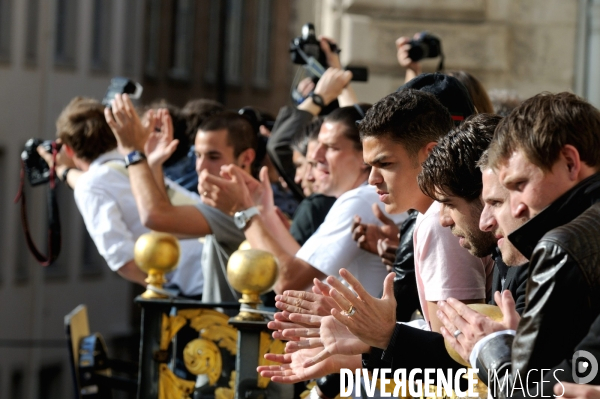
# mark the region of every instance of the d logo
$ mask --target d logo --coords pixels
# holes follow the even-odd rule
[[[575,352],[572,359],[572,376],[575,383],[582,384],[586,384],[590,382],[595,378],[598,373],[598,362],[594,356],[586,350],[580,350]],[[586,376],[582,377],[578,376],[586,373],[590,373]]]

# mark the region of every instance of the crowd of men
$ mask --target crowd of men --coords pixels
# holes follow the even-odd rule
[[[180,236],[182,257],[168,284],[173,294],[214,302],[238,299],[224,276],[228,257],[246,239],[253,248],[269,251],[278,259],[280,273],[273,289],[278,313],[269,325],[275,338],[287,340],[286,354],[266,356],[279,364],[259,367],[259,373],[277,382],[292,383],[320,379],[311,394],[318,398],[338,395],[340,369],[458,369],[464,367],[447,353],[445,342],[479,371],[479,377],[489,385],[510,386],[511,390],[498,390],[498,396],[535,396],[600,397],[594,385],[570,385],[578,381],[576,351],[600,355],[600,204],[600,111],[571,93],[542,93],[515,104],[493,105],[483,86],[466,71],[426,74],[408,56],[408,38],[397,41],[399,63],[407,69],[407,83],[374,104],[360,104],[350,85],[351,73],[341,69],[336,55],[322,42],[330,67],[317,82],[305,81],[298,88],[305,98],[298,106],[284,106],[271,124],[256,112],[231,112],[212,100],[192,100],[182,109],[160,104],[137,110],[127,95],[116,95],[111,108],[87,98],[74,98],[57,119],[57,135],[63,145],[55,165],[58,176],[72,188],[87,229],[110,268],[129,280],[145,286],[145,275],[133,261],[133,245],[138,237],[152,229]],[[478,303],[496,304],[504,318],[496,322],[466,306]],[[524,380],[530,370],[541,370],[541,378]],[[584,381],[600,385],[600,375]],[[40,153],[50,164],[53,158],[40,149]],[[500,377],[488,382],[490,370]]]

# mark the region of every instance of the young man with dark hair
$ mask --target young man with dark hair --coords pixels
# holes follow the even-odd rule
[[[121,157],[116,150],[117,142],[104,116],[104,106],[97,101],[92,99],[77,97],[70,102],[60,115],[56,122],[57,134],[63,145],[61,151],[76,169],[69,169],[61,156],[57,161],[56,168],[62,179],[68,179],[70,184],[74,189],[75,200],[91,237],[110,268],[128,280],[144,286],[146,275],[134,262],[133,253],[135,241],[149,230],[141,224],[131,186]],[[202,245],[195,240],[180,240],[182,251],[179,266],[169,277],[169,285],[175,286],[186,296],[199,296],[203,291],[203,278],[200,260]],[[183,188],[173,185],[180,195],[185,195]],[[52,157],[41,151],[47,161],[52,162]],[[189,201],[193,197],[186,197]]]
[[[132,189],[142,223],[150,229],[179,235],[197,237],[207,236],[205,241],[202,264],[207,285],[202,300],[215,302],[236,300],[236,294],[230,288],[220,267],[216,267],[223,258],[222,254],[230,254],[237,249],[244,238],[243,233],[236,227],[232,217],[215,208],[198,201],[191,205],[175,205],[164,195],[164,191],[156,182],[152,174],[160,170],[161,162],[169,156],[169,147],[162,148],[165,156],[150,165],[143,152],[147,135],[127,95],[117,95],[113,103],[112,111],[107,108],[105,112],[106,119],[117,139],[120,152],[125,155]],[[243,173],[250,174],[251,166],[255,156],[255,150],[252,146],[255,142],[255,135],[249,123],[240,115],[232,113],[213,116],[203,122],[207,130],[200,129],[195,138],[196,169],[199,176],[220,173],[221,166],[233,163],[239,166]],[[212,194],[199,188],[199,192],[205,197]]]
[[[456,340],[448,333],[444,334],[454,347],[477,364],[481,377],[485,381],[488,371],[498,372],[501,381],[512,388],[514,383],[534,369],[548,369],[573,356],[577,345],[589,330],[592,323],[600,313],[600,275],[597,271],[600,257],[600,176],[597,172],[600,161],[600,112],[584,100],[570,93],[549,94],[543,93],[527,100],[514,110],[497,128],[489,153],[489,163],[496,170],[499,180],[509,190],[511,211],[514,217],[529,220],[507,237],[522,254],[530,260],[526,307],[518,326],[508,330],[502,325],[473,316],[470,311],[455,303],[444,304],[443,308],[450,322],[446,331],[456,328],[463,332]],[[504,381],[506,369],[508,381]]]
[[[403,212],[409,209],[416,209],[421,215],[417,217],[414,232],[414,254],[415,272],[421,307],[426,321],[433,331],[439,331],[440,324],[435,314],[437,301],[457,295],[465,302],[484,302],[491,287],[492,265],[491,259],[477,259],[462,248],[450,231],[439,224],[439,205],[419,189],[417,178],[422,169],[421,164],[425,161],[440,139],[446,135],[453,126],[451,114],[433,95],[423,91],[408,88],[389,95],[374,105],[360,125],[365,162],[372,166],[369,183],[377,187],[380,198],[389,213]],[[423,80],[431,82],[433,86],[442,87],[456,85],[459,89],[454,91],[455,101],[470,101],[465,88],[453,78],[437,74],[413,79],[410,83],[417,84]],[[451,96],[446,90],[443,95]]]
[[[362,158],[362,151],[359,133],[355,122],[367,108],[343,107],[334,111],[325,118],[320,130],[314,157],[317,162],[316,170],[320,172],[317,182],[321,193],[337,198],[321,226],[302,246],[298,245],[275,213],[270,190],[266,185],[265,169],[261,173],[261,181],[242,179],[234,168],[227,169],[232,173],[232,180],[211,176],[201,179],[200,185],[219,196],[209,197],[210,204],[228,212],[236,212],[240,215],[262,204],[262,209],[246,221],[244,232],[252,247],[272,252],[279,261],[280,269],[274,292],[281,293],[288,289],[301,290],[310,288],[314,278],[321,279],[330,274],[336,274],[341,267],[348,267],[360,276],[368,291],[374,294],[378,293],[386,273],[377,256],[360,250],[354,244],[351,238],[350,227],[353,215],[358,214],[375,223],[370,204],[377,202],[377,193],[366,184],[369,171]],[[264,193],[260,203],[254,200],[251,193],[259,189],[261,182]],[[405,215],[398,215],[395,222],[400,223]]]
[[[370,353],[363,366],[370,368],[382,367],[403,368],[410,370],[416,368],[458,368],[462,367],[448,356],[441,335],[396,322],[393,316],[394,297],[384,287],[384,296],[379,300],[366,295],[359,282],[348,273],[343,271],[352,288],[359,294],[360,299],[333,279],[327,279],[340,293],[333,296],[340,308],[345,309],[351,304],[357,309],[354,315],[348,316],[335,312],[335,318],[359,338],[363,343],[354,341],[361,348],[350,345],[340,336],[339,346],[356,351],[362,348]],[[482,175],[477,166],[477,161],[491,140],[495,128],[500,118],[489,115],[479,115],[469,119],[442,138],[423,164],[423,169],[419,178],[422,187],[426,187],[438,198],[441,192],[447,201],[445,207],[456,206],[447,213],[443,211],[437,223],[446,223],[462,231],[470,230],[473,225],[478,226],[481,213]],[[510,289],[516,297],[524,297],[524,279],[522,272],[520,282],[515,275],[503,276],[497,267],[494,274],[494,290]],[[488,238],[494,236],[489,232],[479,234],[487,237],[482,240],[471,240],[467,235],[462,245],[482,255],[490,255],[495,245],[488,245]],[[452,175],[458,165],[460,181],[456,181]],[[382,332],[389,331],[390,325],[392,332],[383,337]],[[338,333],[333,330],[328,330],[334,336]],[[320,332],[325,333],[322,322]],[[365,343],[373,346],[370,350]],[[382,359],[383,349],[385,349],[385,355]],[[479,202],[478,206],[472,203]]]

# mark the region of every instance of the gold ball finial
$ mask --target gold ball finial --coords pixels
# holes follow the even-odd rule
[[[503,319],[503,315],[499,307],[495,305],[481,304],[469,304],[468,307],[483,315],[488,317],[496,322],[501,322]],[[448,353],[452,359],[461,364],[467,367],[471,367],[470,363],[464,359],[445,341],[445,346]],[[453,333],[452,331],[449,333]]]
[[[146,299],[155,298],[165,298],[169,296],[160,293],[162,286],[165,282],[164,274],[170,272],[176,268],[179,261],[180,253],[180,246],[178,240],[172,235],[165,233],[151,232],[142,235],[136,242],[134,249],[134,259],[139,268],[148,274],[146,281],[149,287],[141,296]]]
[[[262,321],[263,317],[260,314],[248,312],[247,309],[257,309],[258,305],[262,304],[260,298],[260,294],[265,293],[271,290],[277,279],[278,273],[278,263],[274,256],[270,253],[265,251],[253,249],[235,251],[229,258],[227,269],[227,275],[229,282],[234,289],[242,294],[242,298],[238,301],[242,304],[241,312],[236,318],[239,320],[247,320]]]

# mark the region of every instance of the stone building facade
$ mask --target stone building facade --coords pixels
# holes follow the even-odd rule
[[[361,100],[372,102],[401,85],[404,79],[404,72],[397,62],[395,40],[401,36],[411,36],[416,32],[429,31],[442,39],[446,70],[464,70],[473,74],[489,89],[512,89],[525,98],[544,90],[554,92],[577,89],[582,95],[586,77],[576,69],[585,61],[581,56],[590,35],[584,26],[595,1],[559,0],[316,0],[309,6],[319,31],[338,40],[342,49],[341,56],[343,64],[364,65],[370,68],[369,84],[354,84]],[[423,61],[424,71],[434,72],[438,64],[438,59]]]

